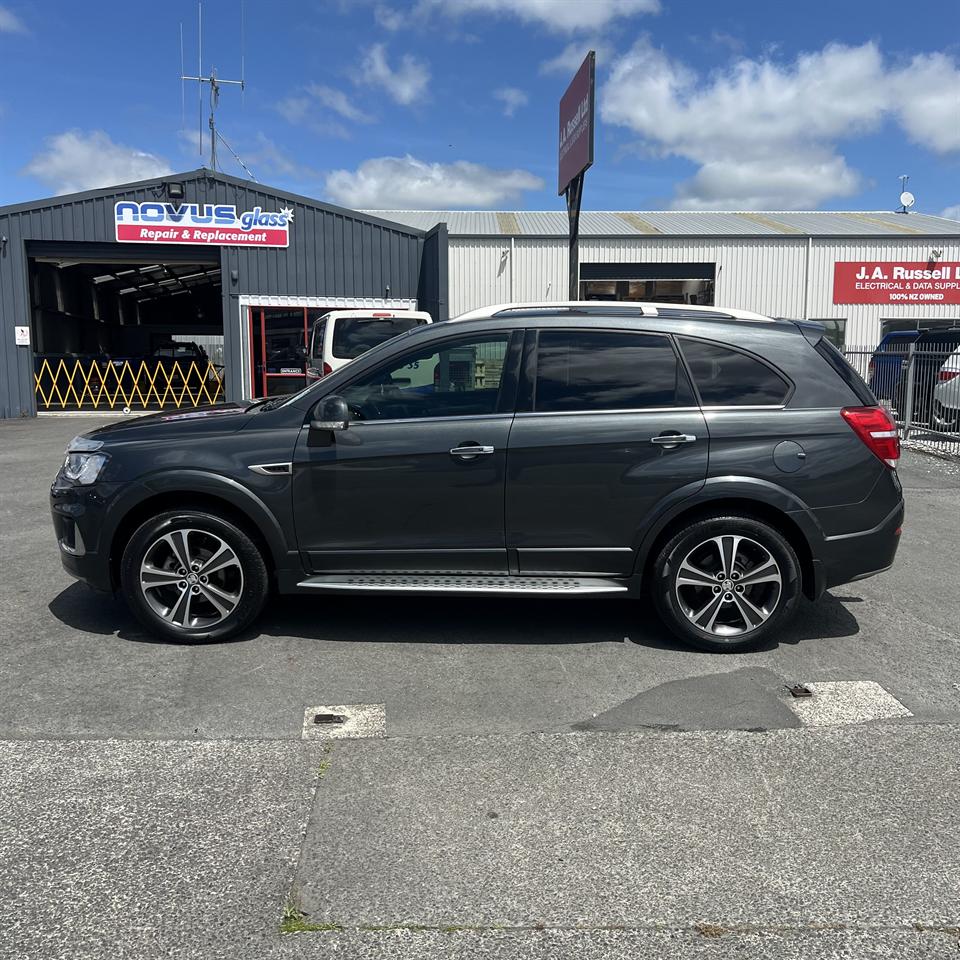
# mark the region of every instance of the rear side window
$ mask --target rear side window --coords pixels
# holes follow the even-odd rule
[[[790,388],[789,383],[769,366],[754,357],[715,343],[677,338],[704,406],[745,406],[778,405],[784,403]]]
[[[868,385],[838,350],[828,341],[824,338],[816,344],[815,349],[844,381],[857,397],[862,404],[870,406],[878,404],[878,400]]]
[[[538,342],[534,411],[543,412],[620,410],[691,405],[694,401],[687,379],[668,338],[656,335],[586,330],[541,331]]]

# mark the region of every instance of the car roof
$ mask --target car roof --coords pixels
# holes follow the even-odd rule
[[[777,324],[776,318],[736,308],[717,307],[658,302],[592,300],[588,301],[552,301],[502,303],[472,310],[451,319],[451,322],[502,317],[567,315],[608,317],[615,316],[664,317],[683,319],[710,319],[752,321]]]

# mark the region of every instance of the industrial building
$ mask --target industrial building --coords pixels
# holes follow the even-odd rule
[[[427,309],[435,321],[496,302],[566,300],[569,279],[566,212],[351,211],[275,188],[203,170],[0,208],[0,418],[69,411],[184,408],[218,400],[270,396],[295,390],[305,382],[304,348],[312,321],[333,307]],[[960,325],[960,222],[915,213],[869,212],[584,212],[580,221],[580,296],[584,299],[638,299],[736,307],[772,315],[820,320],[837,343],[870,348],[889,329]]]
[[[606,212],[584,211],[580,219],[580,298],[650,300],[735,307],[774,316],[813,319],[825,323],[835,343],[872,348],[887,329],[960,325],[960,222],[916,213],[872,212],[704,212],[680,211]],[[566,300],[568,288],[568,241],[566,212],[389,211],[367,212],[423,230],[443,222],[449,230],[450,315],[496,302]]]
[[[445,227],[424,231],[203,169],[141,182],[0,208],[0,417],[28,416],[37,412],[184,408],[215,400],[291,392],[305,383],[302,348],[312,319],[332,307],[420,308],[439,320],[447,318]]]

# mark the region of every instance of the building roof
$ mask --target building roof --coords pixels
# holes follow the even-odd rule
[[[788,236],[803,237],[854,236],[859,237],[960,236],[960,221],[912,212],[905,215],[887,211],[750,211],[730,212],[708,211],[582,211],[580,219],[580,237],[663,236]],[[568,231],[566,211],[436,211],[368,210],[364,213],[425,230],[445,221],[451,237],[515,236],[520,237],[567,237]]]

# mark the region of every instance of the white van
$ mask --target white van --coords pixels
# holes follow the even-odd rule
[[[307,359],[306,376],[308,385],[325,376],[374,347],[417,326],[433,322],[430,315],[425,311],[373,309],[330,310],[313,322]]]

